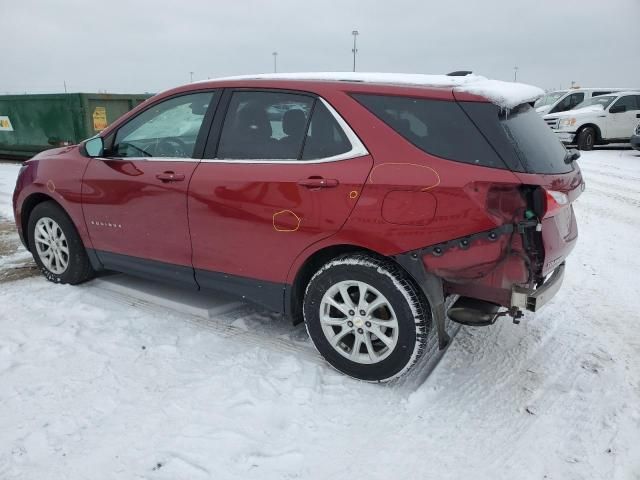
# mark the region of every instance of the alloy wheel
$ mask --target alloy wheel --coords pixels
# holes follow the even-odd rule
[[[68,267],[69,261],[69,246],[63,231],[57,222],[48,217],[42,217],[36,222],[34,235],[36,251],[40,260],[47,270],[57,275],[64,273]]]
[[[320,321],[323,332],[330,345],[341,355],[354,362],[362,364],[372,364],[382,361],[392,353],[398,341],[399,326],[395,312],[388,299],[374,287],[362,281],[341,281],[330,287],[323,297],[320,303]]]

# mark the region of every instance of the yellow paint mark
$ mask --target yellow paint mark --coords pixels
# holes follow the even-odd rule
[[[49,179],[46,185],[46,186],[49,192],[53,193],[54,191],[55,193],[55,185],[53,181]]]
[[[349,193],[349,197],[350,199],[354,199],[357,198],[359,192],[354,190]]]
[[[106,107],[95,107],[92,115],[93,121],[94,131],[99,132],[107,128],[108,124],[106,111]]]
[[[289,210],[281,210],[281,211],[274,213],[272,220],[274,230],[278,232],[294,232],[298,230],[300,226],[301,222],[301,218],[296,215],[293,211]],[[276,217],[280,215],[285,215],[283,214],[288,214],[292,215],[296,218],[297,222],[296,227],[292,229],[288,228],[281,228],[276,225]]]
[[[379,167],[387,165],[405,165],[418,167],[427,169],[433,172],[437,179],[436,184],[422,188],[421,191],[426,191],[434,188],[438,186],[441,182],[440,176],[436,170],[428,166],[411,163],[395,162],[390,162],[388,163],[383,163],[375,166],[372,170],[369,176],[369,182],[373,184],[373,175],[376,169]]]

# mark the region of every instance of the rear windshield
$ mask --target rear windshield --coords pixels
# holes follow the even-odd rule
[[[513,110],[499,114],[500,125],[514,148],[517,156],[528,173],[553,174],[566,173],[573,170],[572,164],[565,164],[566,149],[551,130],[536,112],[526,103]]]
[[[566,94],[566,91],[560,91],[558,92],[552,92],[547,94],[540,98],[535,102],[534,107],[540,107],[553,104],[560,98]]]
[[[363,94],[353,94],[354,98],[382,121],[415,146],[427,153],[447,159],[487,167],[507,169],[506,165],[468,117],[457,102],[440,100],[414,98],[398,96]]]

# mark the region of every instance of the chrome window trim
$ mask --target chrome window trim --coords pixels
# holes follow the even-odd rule
[[[97,160],[108,161],[134,161],[138,162],[142,161],[157,162],[187,162],[185,163],[193,162],[198,163],[201,161],[192,157],[187,158],[181,157],[92,157]]]
[[[322,97],[317,97],[332,115],[344,133],[351,144],[352,148],[348,151],[334,156],[308,160],[288,159],[202,159],[201,163],[225,163],[248,164],[282,164],[297,165],[332,162],[350,159],[368,155],[369,152],[356,134],[338,112]]]

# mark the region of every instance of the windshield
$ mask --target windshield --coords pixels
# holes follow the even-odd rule
[[[590,106],[601,105],[605,109],[611,104],[613,100],[618,97],[611,95],[603,95],[601,96],[593,97],[590,99],[584,101],[577,105],[574,109],[578,109]]]
[[[542,97],[537,100],[534,105],[535,107],[539,107],[553,104],[567,92],[559,91],[557,92],[551,92],[546,94]]]

